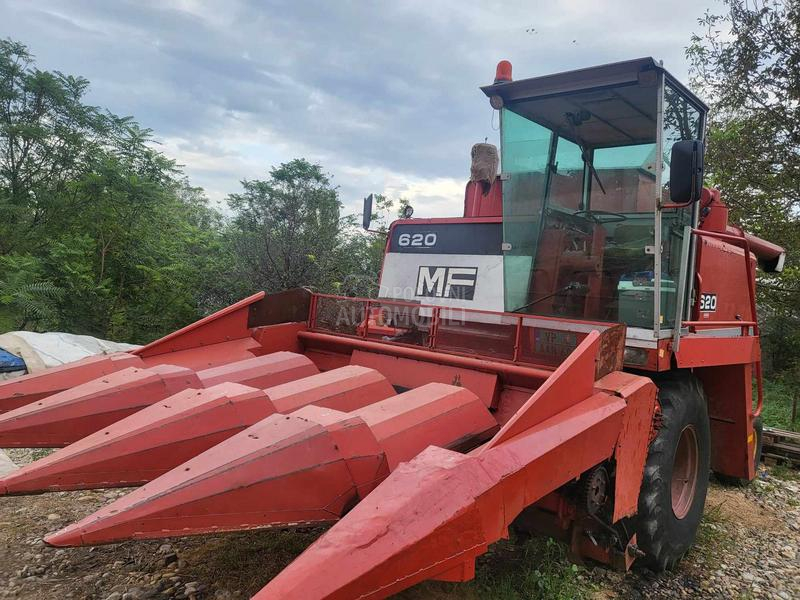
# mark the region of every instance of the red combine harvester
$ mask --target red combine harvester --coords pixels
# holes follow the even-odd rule
[[[762,399],[759,340],[755,301],[755,268],[782,270],[784,250],[728,224],[728,211],[717,190],[702,188],[705,105],[650,58],[512,82],[510,63],[500,62],[495,83],[482,89],[500,115],[502,173],[495,146],[476,144],[462,218],[396,220],[390,227],[378,299],[345,298],[294,290],[271,295],[259,293],[133,352],[95,358],[0,384],[0,447],[57,447],[61,449],[0,480],[0,495],[141,485],[87,518],[47,537],[53,546],[93,545],[128,540],[326,523],[333,526],[255,597],[265,599],[384,598],[425,579],[464,581],[474,576],[475,559],[513,526],[567,542],[573,555],[626,569],[638,560],[659,571],[673,567],[695,540],[711,470],[724,477],[751,480],[757,460]],[[759,398],[751,398],[754,376]]]

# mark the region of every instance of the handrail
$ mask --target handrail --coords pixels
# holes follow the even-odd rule
[[[683,325],[689,327],[738,327],[749,328],[757,325],[756,321],[744,321],[736,320],[734,321],[683,321]]]
[[[704,322],[692,321],[682,321],[682,327],[742,327],[742,335],[748,335],[748,329],[752,327],[754,336],[760,336],[757,320],[755,293],[755,277],[750,259],[751,254],[750,245],[746,237],[724,233],[709,231],[693,228],[691,232],[699,237],[709,237],[725,241],[743,249],[751,314],[754,321],[708,321]],[[760,356],[758,360],[753,362],[756,372],[757,394],[757,405],[752,417],[758,417],[763,409],[763,382]]]
[[[693,228],[691,232],[699,237],[710,237],[729,242],[736,246],[741,247],[744,251],[745,270],[746,270],[750,306],[753,319],[756,320],[756,308],[755,295],[754,276],[750,259],[751,252],[749,243],[746,238],[729,234],[709,231]],[[754,326],[754,334],[759,335],[757,322]]]
[[[741,328],[741,335],[744,336],[750,335],[750,328],[756,328],[758,324],[754,321],[682,321],[682,327],[705,328]]]
[[[372,298],[352,296],[342,296],[334,294],[314,293],[313,298],[321,299],[345,300],[364,303],[369,302],[373,304],[390,304],[394,306],[403,306],[430,309],[442,309],[453,312],[458,311],[473,314],[483,314],[502,317],[515,320],[521,316],[526,319],[533,319],[547,321],[557,324],[570,323],[585,325],[597,328],[602,331],[617,324],[581,318],[567,318],[527,313],[500,311],[452,306],[437,305],[389,298]]]
[[[462,353],[449,351],[445,352],[433,352],[430,348],[412,346],[382,341],[380,342],[364,339],[358,336],[325,333],[317,331],[301,331],[297,333],[299,340],[308,341],[315,341],[323,343],[344,345],[373,352],[417,360],[421,360],[482,371],[499,373],[504,375],[519,376],[540,381],[546,380],[557,367],[546,368],[530,365],[513,363],[507,360],[477,356],[469,356]]]
[[[527,368],[553,368],[546,364],[523,358],[523,329],[527,327],[534,329],[538,328],[548,330],[548,325],[551,321],[554,326],[565,323],[563,319],[551,318],[542,319],[548,324],[535,326],[526,324],[526,317],[532,316],[539,320],[539,315],[525,315],[517,313],[500,313],[491,311],[424,304],[386,299],[357,298],[315,293],[312,297],[307,325],[310,332],[322,333],[328,329],[319,327],[320,307],[320,299],[345,300],[361,307],[362,312],[358,318],[359,324],[354,334],[337,332],[338,336],[352,340],[359,339],[365,342],[370,339],[372,312],[383,307],[406,307],[431,311],[424,316],[428,325],[427,339],[424,344],[408,344],[384,339],[379,343],[386,345],[417,348],[421,350],[438,351],[453,355],[469,356],[449,347],[440,347],[438,336],[442,322],[447,320],[446,313],[452,311],[461,311],[465,314],[474,313],[507,317],[510,322],[501,322],[500,325],[508,328],[508,339],[510,344],[513,340],[513,349],[509,347],[511,358],[503,358],[486,356],[485,360],[499,361]],[[589,334],[575,331],[576,343]],[[601,331],[609,328],[609,324],[598,324],[597,330]],[[580,321],[594,326],[592,321]],[[441,311],[446,311],[444,316]]]

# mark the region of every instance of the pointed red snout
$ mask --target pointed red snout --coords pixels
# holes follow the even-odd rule
[[[411,458],[428,446],[457,447],[477,444],[497,429],[497,424],[481,401],[469,390],[444,384],[433,383],[347,413],[309,405],[289,415],[272,415],[82,520],[45,539],[50,545],[61,546],[108,543],[133,538],[151,538],[334,521],[360,500],[398,464]]]
[[[89,435],[146,407],[188,388],[203,388],[224,381],[264,387],[289,381],[317,373],[317,369],[307,357],[289,352],[278,352],[272,354],[238,361],[222,366],[195,372],[187,368],[164,364],[144,369],[131,367],[96,379],[0,415],[0,447],[63,447]]]
[[[191,389],[179,392],[25,467],[0,479],[0,493],[19,494],[52,491],[136,486],[144,484],[274,413],[288,413],[309,404],[348,411],[380,401],[394,394],[391,384],[377,371],[361,366],[347,366],[262,390],[234,383],[221,383],[204,390]]]

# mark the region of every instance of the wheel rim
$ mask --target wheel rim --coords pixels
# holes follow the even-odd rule
[[[699,463],[698,456],[698,443],[694,426],[688,425],[682,430],[676,450],[672,473],[671,488],[672,508],[675,515],[678,519],[683,519],[689,511],[694,499],[697,482],[698,467]]]

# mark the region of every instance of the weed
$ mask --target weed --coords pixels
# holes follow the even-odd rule
[[[776,465],[770,468],[770,475],[775,478],[784,481],[796,481],[800,480],[800,472],[784,465]]]
[[[265,581],[273,578],[295,558],[323,532],[324,528],[314,528],[304,532],[275,530],[257,531],[210,537],[205,539],[204,543],[186,552],[186,560],[191,566],[186,573],[194,579],[209,581],[225,580],[227,586],[235,590],[241,590],[249,597],[263,587]]]
[[[711,568],[718,566],[722,549],[729,547],[734,540],[724,526],[727,521],[722,509],[724,501],[711,505],[706,505],[703,518],[698,529],[695,543],[689,552],[702,558],[702,562]]]
[[[568,561],[565,546],[551,539],[537,537],[526,539],[513,537],[492,545],[487,553],[477,560],[475,580],[467,583],[453,584],[426,582],[399,595],[404,600],[562,600],[588,598],[593,588],[583,575],[587,570]]]
[[[585,586],[579,581],[578,576],[584,569],[567,561],[565,547],[553,539],[535,537],[523,542],[501,544],[495,552],[495,560],[487,560],[481,567],[475,583],[482,593],[481,597],[508,600],[522,598],[561,599],[582,598],[585,593]]]
[[[797,385],[782,379],[774,379],[772,380],[764,380],[764,405],[762,414],[764,423],[767,426],[794,431],[800,431],[800,417],[793,425],[791,421],[792,403],[797,390]]]

